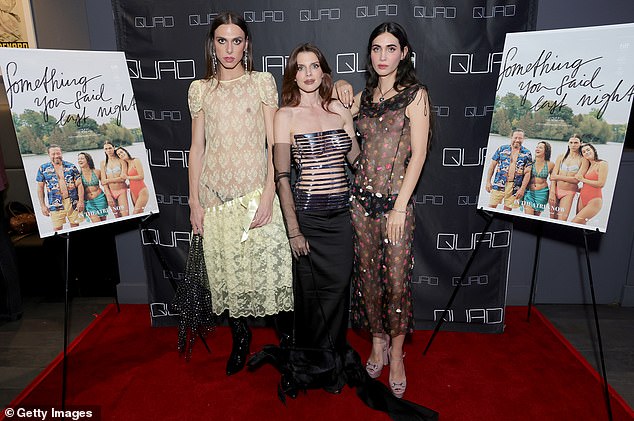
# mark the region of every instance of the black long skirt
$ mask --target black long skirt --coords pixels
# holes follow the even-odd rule
[[[345,208],[340,210],[324,211],[298,212],[298,220],[300,228],[309,245],[310,255],[300,257],[295,263],[294,291],[295,297],[294,344],[290,359],[294,378],[301,386],[309,388],[324,388],[335,391],[341,389],[345,384],[343,373],[343,356],[347,349],[346,334],[348,325],[350,280],[353,266],[353,258],[352,229],[349,209]]]

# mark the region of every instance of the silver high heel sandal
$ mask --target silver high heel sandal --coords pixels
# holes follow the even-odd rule
[[[397,398],[402,398],[406,390],[407,385],[407,381],[405,377],[402,382],[396,382],[392,380],[391,375],[389,378],[389,384],[393,395]],[[404,352],[399,359],[394,359],[391,361],[398,360],[403,361],[405,356]],[[390,349],[390,357],[391,355],[391,347]]]
[[[369,376],[374,379],[378,378],[382,373],[383,367],[389,364],[390,335],[384,334],[383,339],[382,362],[374,363],[369,360],[366,363],[365,368]]]

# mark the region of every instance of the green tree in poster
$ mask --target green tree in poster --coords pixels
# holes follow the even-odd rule
[[[569,138],[570,124],[567,123],[565,119],[570,119],[571,122],[573,116],[572,109],[570,115],[566,113],[561,114],[557,113],[552,113],[546,109],[541,109],[535,113],[535,127],[536,131],[535,136],[537,138],[551,140],[566,140]]]
[[[132,135],[133,135],[135,143],[144,141],[142,133],[141,128],[135,128],[130,130]]]
[[[37,137],[33,129],[27,126],[24,126],[20,128],[18,136],[17,135],[19,148],[21,154],[39,154],[46,153],[46,147],[42,141],[42,140]]]
[[[496,109],[496,111],[493,116],[492,121],[491,132],[499,134],[504,136],[510,133],[512,128],[508,116],[506,109],[501,107]]]
[[[127,146],[133,144],[134,138],[130,130],[124,127],[118,125],[113,118],[109,123],[103,124],[99,127],[99,132],[106,138],[103,140],[108,140],[116,146]]]
[[[20,126],[27,126],[31,128],[36,136],[43,139],[51,134],[58,126],[56,122],[56,119],[49,115],[48,121],[45,121],[43,113],[34,111],[27,108],[19,117]]]
[[[624,143],[627,129],[627,125],[625,124],[614,124],[612,125],[611,125],[613,133],[614,133],[614,137],[613,141],[615,142]]]
[[[510,92],[500,99],[500,107],[504,108],[507,112],[508,117],[510,122],[518,121],[527,114],[531,114],[531,109],[532,105],[530,101],[526,100],[522,104],[522,98],[515,94]]]
[[[556,107],[551,111],[549,111],[550,117],[563,120],[566,124],[572,124],[574,115],[573,109],[565,105],[560,107]]]
[[[582,135],[584,142],[587,142],[603,144],[613,141],[615,135],[610,125],[606,122],[598,119],[590,114],[580,115],[580,120],[577,125],[578,133]]]

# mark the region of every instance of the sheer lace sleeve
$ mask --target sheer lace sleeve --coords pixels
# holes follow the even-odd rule
[[[276,108],[278,108],[278,93],[276,85],[275,80],[272,74],[267,72],[263,72],[258,75],[259,77],[258,86],[260,94],[260,97],[265,105]]]
[[[194,80],[190,85],[188,93],[188,102],[190,113],[193,119],[197,117],[202,108],[202,80]]]
[[[346,155],[346,158],[352,170],[352,171],[356,171],[359,162],[360,154],[360,148],[356,136],[352,140],[351,144],[351,148]]]
[[[288,143],[276,143],[273,148],[274,172],[274,176],[281,207],[287,230],[287,237],[291,239],[301,234],[295,210],[295,204],[290,184],[291,166],[291,145]]]

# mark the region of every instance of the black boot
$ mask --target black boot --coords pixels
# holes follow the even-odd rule
[[[238,318],[229,317],[229,325],[230,325],[233,342],[232,350],[226,366],[226,374],[229,376],[237,373],[242,370],[246,362],[252,337],[251,332],[244,317]]]
[[[276,332],[279,339],[279,344],[280,348],[288,350],[292,345],[293,321],[293,312],[281,312],[272,317],[273,319]]]

